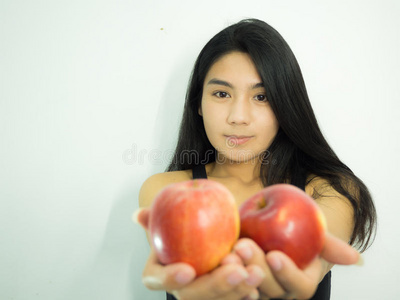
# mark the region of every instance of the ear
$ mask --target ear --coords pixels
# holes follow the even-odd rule
[[[202,111],[202,109],[200,105],[198,109],[198,114],[201,116],[203,116]]]

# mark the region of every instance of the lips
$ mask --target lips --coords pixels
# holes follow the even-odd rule
[[[245,143],[251,139],[253,137],[251,136],[246,136],[242,135],[238,136],[234,135],[228,135],[230,136],[226,136],[227,140],[227,142],[228,146],[241,145]]]

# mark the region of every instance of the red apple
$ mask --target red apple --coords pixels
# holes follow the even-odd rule
[[[277,184],[265,188],[244,202],[240,207],[241,237],[247,237],[253,240],[266,252],[273,250],[279,250],[285,253],[296,263],[299,268],[304,269],[321,251],[324,245],[325,238],[326,224],[325,218],[322,212],[313,199],[302,190],[292,185],[286,184]]]
[[[226,187],[219,183],[205,179],[196,179],[170,185],[163,189],[156,197],[150,210],[149,223],[149,228],[152,244],[160,262],[164,264],[183,262],[187,263],[194,267],[198,276],[208,272],[218,266],[221,261],[231,250],[239,235],[240,227],[240,218],[234,197]]]

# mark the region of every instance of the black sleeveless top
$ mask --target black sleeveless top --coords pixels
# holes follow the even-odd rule
[[[329,300],[330,298],[331,284],[331,271],[329,271],[325,276],[318,286],[316,293],[314,295],[310,300]],[[193,179],[203,178],[207,178],[207,175],[206,170],[204,165],[198,165],[193,168]],[[176,300],[176,298],[172,295],[168,293],[167,294],[167,300]],[[304,190],[305,188],[303,185],[302,189]],[[278,299],[270,299],[273,300],[280,300]]]

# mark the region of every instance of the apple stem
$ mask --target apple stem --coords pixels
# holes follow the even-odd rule
[[[198,187],[198,183],[196,179],[194,179],[193,182],[193,188],[197,188]]]
[[[258,208],[261,209],[265,207],[266,205],[266,201],[264,197],[262,197],[260,201],[258,203]]]

